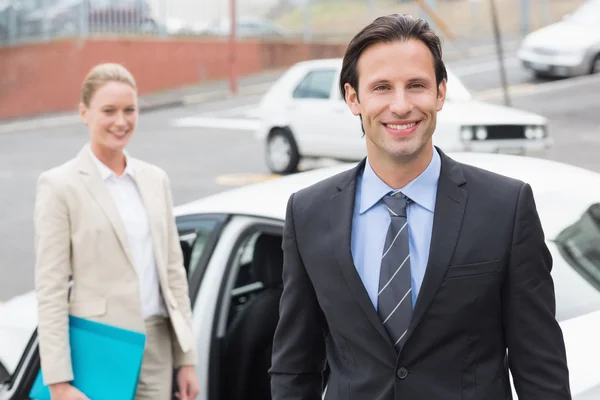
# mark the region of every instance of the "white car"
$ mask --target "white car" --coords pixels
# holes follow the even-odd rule
[[[524,39],[518,52],[518,57],[525,68],[531,70],[535,75],[544,76],[569,77],[596,73],[600,73],[600,0],[587,0],[571,14],[567,15],[560,21],[528,34]]]
[[[228,191],[177,207],[176,219],[189,276],[191,301],[193,308],[193,328],[198,349],[198,377],[201,389],[199,400],[232,399],[231,390],[241,391],[249,399],[269,399],[269,377],[267,373],[274,330],[277,323],[283,258],[281,240],[287,201],[291,193],[350,167],[345,164],[323,169],[310,171]],[[507,155],[476,153],[448,154],[456,160],[527,181],[531,184],[554,263],[553,272],[557,303],[557,316],[564,334],[570,371],[572,393],[575,400],[600,399],[600,375],[597,370],[600,357],[600,252],[600,174],[563,164],[539,159]],[[37,323],[35,294],[31,292],[15,298],[0,306],[0,362],[6,370],[4,384],[0,384],[0,400],[26,400],[33,381],[40,368],[35,331]]]
[[[255,138],[266,145],[266,164],[273,173],[282,174],[296,172],[301,158],[326,158],[355,161],[365,156],[366,148],[359,117],[353,115],[341,95],[338,85],[342,59],[308,60],[294,65],[281,76],[261,99],[257,112],[259,126],[255,133]],[[447,100],[437,119],[437,125],[433,140],[436,145],[446,152],[469,151],[486,152],[527,153],[532,154],[542,152],[552,144],[547,131],[547,119],[542,116],[518,109],[476,101],[455,75],[448,68]]]

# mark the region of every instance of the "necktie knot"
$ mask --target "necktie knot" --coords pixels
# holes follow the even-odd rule
[[[399,192],[395,194],[389,194],[384,197],[383,200],[389,212],[391,217],[401,217],[406,218],[407,214],[406,212],[407,206],[410,202],[410,199],[409,199],[401,193]]]

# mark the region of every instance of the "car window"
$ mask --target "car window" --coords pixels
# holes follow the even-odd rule
[[[260,231],[247,237],[237,249],[236,259],[234,268],[238,268],[238,274],[234,286],[234,290],[257,284],[258,281],[253,272],[253,267],[252,262],[254,254],[254,248],[256,241],[260,234]]]
[[[310,71],[298,85],[293,93],[293,97],[297,99],[329,99],[330,96],[334,78],[336,74],[335,70],[331,69],[324,69],[322,70],[318,70]]]
[[[237,271],[234,284],[231,292],[232,302],[228,320],[230,321],[244,306],[252,297],[256,293],[261,291],[270,282],[265,282],[264,279],[271,276],[265,269],[274,269],[283,267],[274,260],[282,260],[281,235],[274,235],[260,230],[246,236],[240,243],[235,252],[232,267],[232,271]]]
[[[555,240],[556,250],[553,254],[554,264],[554,277],[557,301],[557,320],[573,318],[600,309],[600,203],[596,203],[587,210],[578,221],[562,231]]]
[[[0,362],[0,384],[7,381],[11,376],[11,375],[1,361]]]
[[[216,215],[214,216],[184,216],[176,218],[177,229],[178,229],[184,262],[188,277],[192,276],[198,267],[199,262],[204,255],[209,242],[215,233],[218,227],[220,227],[223,221],[223,216]]]

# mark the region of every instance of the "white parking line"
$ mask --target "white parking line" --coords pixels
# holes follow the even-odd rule
[[[217,117],[225,115],[237,114],[241,114],[245,117],[254,118],[258,117],[258,106],[255,104],[249,104],[245,105],[231,108],[223,108],[216,110],[199,113],[198,116],[205,117]]]
[[[509,96],[518,96],[535,95],[543,93],[553,92],[567,89],[572,89],[576,87],[581,86],[600,83],[600,74],[595,75],[588,75],[567,79],[546,82],[537,84],[527,83],[515,85],[508,88]],[[502,87],[488,90],[482,91],[474,94],[474,97],[479,100],[487,100],[504,96]]]
[[[223,91],[216,91],[212,92],[202,93],[197,94],[184,96],[182,99],[183,105],[192,105],[210,100],[216,97],[231,98],[236,97],[228,93],[224,93]],[[263,93],[269,89],[273,84],[273,82],[267,82],[246,86],[240,87],[239,89],[238,96],[257,94]]]
[[[495,71],[498,71],[500,68],[498,61],[488,61],[480,63],[455,67],[450,66],[451,71],[457,76],[462,77]],[[504,62],[505,68],[515,68],[521,66],[519,61],[515,56],[510,58],[506,58]]]
[[[195,117],[187,117],[176,119],[171,122],[171,126],[179,128],[192,128],[196,127],[201,128],[212,128],[253,131],[258,129],[261,122],[255,119],[237,118],[222,118],[197,116]]]
[[[63,116],[39,118],[28,120],[19,121],[0,124],[0,134],[17,132],[35,129],[53,128],[56,127],[72,125],[81,121],[80,117],[77,113],[76,115],[67,115]]]

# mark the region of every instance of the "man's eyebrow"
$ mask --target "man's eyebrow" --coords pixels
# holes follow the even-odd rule
[[[368,86],[372,86],[384,84],[390,84],[390,80],[389,79],[379,78],[380,79],[376,78],[371,81],[368,81]],[[407,83],[410,84],[418,82],[429,82],[432,80],[427,76],[417,76],[408,80]]]
[[[368,81],[368,85],[371,86],[382,84],[390,84],[390,81],[387,79],[378,79],[376,78],[371,81]]]
[[[426,76],[418,76],[408,80],[408,83],[423,82],[429,82],[431,81],[430,77]]]

